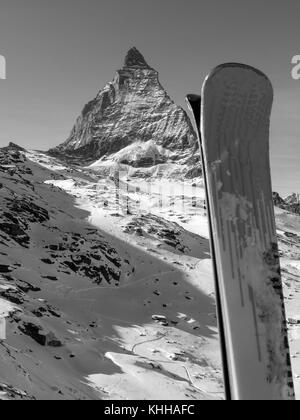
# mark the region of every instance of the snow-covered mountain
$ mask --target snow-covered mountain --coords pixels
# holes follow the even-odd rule
[[[283,209],[287,210],[292,213],[294,213],[300,215],[300,194],[293,193],[284,199],[277,193],[275,192],[273,195],[274,204],[279,207]]]
[[[192,178],[201,175],[201,167],[199,163],[198,146],[195,132],[185,111],[174,103],[160,84],[158,72],[149,66],[142,55],[136,48],[131,48],[127,54],[123,68],[117,71],[115,78],[102,89],[95,98],[85,106],[68,139],[61,145],[50,151],[51,155],[67,159],[72,162],[79,162],[85,164],[97,162],[98,170],[109,161],[132,168],[148,168],[159,167],[168,171],[171,177],[175,174],[183,177]]]

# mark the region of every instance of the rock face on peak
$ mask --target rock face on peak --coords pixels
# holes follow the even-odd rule
[[[170,163],[176,166],[175,172],[181,173],[184,177],[191,178],[201,175],[201,169],[199,160],[197,139],[191,123],[185,111],[171,100],[159,82],[158,72],[149,66],[142,55],[136,48],[131,48],[127,54],[123,68],[117,71],[115,78],[102,89],[95,98],[85,106],[68,139],[61,145],[49,151],[50,154],[79,161],[79,163],[87,165],[99,160],[103,162],[109,160],[136,168],[147,168]]]
[[[128,52],[125,59],[124,66],[125,68],[132,67],[150,69],[150,67],[143,56],[136,47],[132,47]]]

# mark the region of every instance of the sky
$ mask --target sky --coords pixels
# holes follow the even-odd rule
[[[224,62],[242,62],[259,68],[269,76],[274,86],[275,98],[272,118],[271,141],[271,161],[273,181],[273,189],[285,195],[295,191],[300,193],[300,82],[291,77],[292,57],[300,54],[299,31],[300,4],[299,0],[138,0],[0,0],[0,54],[5,57],[7,64],[7,80],[0,80],[0,147],[12,141],[24,147],[46,150],[59,144],[67,138],[75,121],[85,103],[92,99],[103,86],[114,77],[115,70],[121,69],[127,50],[134,45],[141,51],[150,65],[159,71],[161,83],[177,104],[185,106],[184,98],[187,93],[199,93],[205,77],[213,67]]]

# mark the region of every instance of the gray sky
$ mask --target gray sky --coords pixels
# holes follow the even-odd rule
[[[7,58],[7,81],[0,80],[0,146],[12,141],[26,147],[45,149],[55,146],[66,139],[84,104],[95,96],[98,90],[114,77],[114,71],[122,66],[125,54],[130,47],[135,46],[143,53],[147,61],[160,72],[160,80],[172,98],[179,104],[184,105],[185,94],[189,92],[200,92],[202,81],[211,68],[223,62],[234,61],[243,62],[258,67],[270,76],[275,88],[275,102],[273,114],[271,151],[274,189],[284,194],[294,191],[300,192],[300,123],[298,114],[300,109],[300,81],[294,81],[291,77],[291,57],[300,53],[299,34],[300,0],[117,0],[1,0],[0,11],[0,53]]]

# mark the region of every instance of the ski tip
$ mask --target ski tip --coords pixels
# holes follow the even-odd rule
[[[193,114],[196,124],[196,125],[198,129],[200,128],[201,108],[201,97],[200,95],[192,94],[188,94],[186,97],[186,99],[188,106],[190,110]]]
[[[189,107],[191,111],[195,114],[197,114],[198,110],[200,113],[201,109],[201,96],[196,94],[189,94],[186,96],[186,100]]]
[[[215,67],[207,77],[208,78],[210,78],[214,76],[221,71],[227,69],[232,69],[249,71],[250,72],[255,73],[259,76],[264,78],[265,79],[272,85],[270,80],[266,74],[260,70],[256,68],[246,64],[230,62],[231,63],[225,63]]]
[[[187,99],[188,103],[192,104],[197,103],[201,103],[201,96],[196,94],[189,94],[186,97],[186,101]]]

